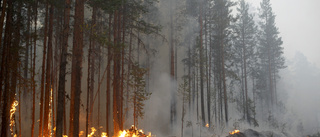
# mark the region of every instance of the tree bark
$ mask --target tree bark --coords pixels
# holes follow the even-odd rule
[[[119,38],[118,36],[119,30],[117,26],[119,22],[119,12],[117,9],[114,14],[114,46],[115,44],[114,51],[114,67],[113,72],[114,70],[113,77],[114,75],[113,88],[113,114],[114,134],[117,135],[120,129],[121,120],[120,117],[120,99],[121,101],[119,90],[120,92],[120,59],[121,55],[120,53],[121,49],[118,44],[120,44],[118,38]]]
[[[9,114],[11,103],[10,99],[9,82],[9,70],[11,70],[7,67],[5,67],[4,70],[2,69],[4,73],[4,91],[3,95],[6,97],[3,100],[2,111],[1,130],[1,136],[3,137],[7,137],[7,133],[9,125],[9,118],[10,114]],[[7,17],[6,18],[5,32],[3,46],[4,46],[3,51],[3,53],[7,55],[2,58],[3,62],[1,63],[4,64],[8,65],[10,61],[11,53],[10,55],[10,50],[12,35],[12,23],[13,5],[12,1],[8,1]],[[1,89],[3,88],[1,87],[0,87]]]
[[[47,61],[46,72],[46,77],[45,92],[45,96],[44,113],[44,120],[43,135],[46,136],[50,136],[49,122],[50,116],[49,118],[50,109],[49,105],[50,101],[50,97],[52,88],[52,79],[51,81],[52,75],[51,76],[52,70],[51,68],[52,64],[52,42],[53,24],[53,12],[54,8],[53,5],[50,4],[49,15],[49,22],[48,39]]]
[[[34,38],[34,42],[33,44],[34,48],[33,59],[32,80],[32,85],[33,83],[32,89],[33,87],[32,91],[32,95],[33,101],[32,99],[33,104],[32,109],[32,122],[31,133],[31,137],[34,137],[34,133],[35,119],[35,98],[36,100],[35,95],[36,94],[35,91],[36,85],[35,80],[35,76],[36,70],[35,72],[36,56],[36,49],[37,33],[37,17],[38,13],[37,9],[38,5],[38,1],[36,0],[35,3],[34,9],[35,13],[34,18],[35,25],[34,26],[34,34],[35,32]],[[19,106],[21,106],[20,104]],[[21,129],[20,130],[21,132]]]
[[[106,89],[106,101],[107,99],[106,104],[106,131],[108,136],[110,136],[111,135],[109,129],[109,120],[110,108],[111,98],[110,94],[111,92],[110,88],[111,82],[111,67],[112,55],[113,57],[111,50],[111,44],[106,45],[108,46],[108,50],[107,65],[107,72]],[[108,22],[109,26],[108,35],[108,40],[111,41],[111,28],[112,14],[109,14],[109,24]]]
[[[63,127],[63,120],[65,116],[63,115],[65,110],[65,81],[66,71],[67,59],[68,39],[70,27],[69,28],[70,14],[70,7],[71,9],[70,2],[71,4],[70,0],[65,0],[64,18],[63,35],[61,54],[60,63],[59,79],[58,94],[58,104],[57,109],[56,128],[56,136],[58,137],[62,137]]]
[[[40,113],[39,130],[39,136],[43,137],[42,136],[43,128],[42,126],[43,122],[43,110],[44,104],[43,100],[44,92],[45,73],[46,61],[46,53],[47,37],[47,29],[48,25],[47,27],[48,17],[48,3],[46,3],[46,11],[45,15],[44,32],[43,48],[42,67],[41,84],[40,102]]]
[[[2,100],[2,90],[3,82],[2,84],[3,78],[4,68],[5,66],[4,61],[5,55],[6,55],[4,51],[5,51],[4,48],[5,50],[5,46],[3,43],[2,50],[3,48],[2,55],[1,67],[0,74],[0,103]],[[0,46],[2,43],[2,38],[3,26],[6,10],[7,9],[6,6],[7,2],[6,1],[8,0],[3,0],[2,7],[1,15],[0,20]],[[0,105],[1,107],[1,103]]]
[[[83,48],[83,35],[82,26],[84,22],[84,1],[86,0],[76,0],[75,5],[75,11],[74,30],[73,47],[72,64],[71,85],[71,96],[70,117],[70,122],[69,135],[70,137],[74,137],[79,136],[79,120],[80,102],[81,86],[82,68]]]
[[[205,120],[204,103],[204,89],[203,85],[204,85],[203,79],[204,75],[203,68],[204,67],[203,62],[203,35],[202,37],[203,33],[203,23],[202,16],[203,12],[202,14],[203,7],[201,2],[200,11],[199,21],[200,27],[200,52],[199,56],[200,64],[199,68],[200,70],[200,90],[201,96],[200,94],[201,98],[201,117],[202,121],[201,124],[204,128],[205,124]]]

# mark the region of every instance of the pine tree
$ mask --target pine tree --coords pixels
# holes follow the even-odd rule
[[[238,19],[235,25],[235,31],[237,35],[236,39],[235,52],[237,53],[241,69],[241,76],[240,80],[243,86],[241,88],[243,92],[242,94],[244,98],[242,103],[243,107],[243,111],[244,117],[242,118],[247,119],[247,120],[250,124],[249,104],[248,91],[248,78],[249,70],[251,70],[250,66],[249,65],[252,60],[250,59],[253,59],[255,54],[256,40],[256,36],[257,28],[253,19],[253,14],[249,14],[249,5],[243,0],[241,0],[238,8],[237,9],[238,13],[237,15],[237,19]]]
[[[264,93],[267,97],[267,100],[271,100],[267,102],[269,110],[273,110],[274,103],[277,103],[275,99],[276,97],[276,89],[275,91],[276,84],[276,80],[278,76],[279,69],[284,68],[283,47],[281,47],[282,43],[281,37],[278,36],[279,32],[275,24],[275,15],[272,10],[270,0],[263,0],[260,4],[261,8],[259,16],[260,18],[260,26],[259,39],[260,45],[259,49],[260,69],[260,75],[258,79],[258,88],[263,95]]]
[[[213,37],[214,41],[213,42],[214,62],[214,66],[216,66],[216,70],[214,71],[218,84],[219,98],[223,98],[224,104],[220,99],[220,103],[221,115],[222,113],[222,106],[223,104],[224,105],[225,119],[225,120],[228,125],[228,106],[227,93],[226,72],[226,62],[228,55],[230,52],[230,42],[229,44],[230,38],[230,25],[233,20],[230,7],[234,6],[234,3],[228,0],[214,0],[214,5],[212,11],[213,15],[212,20],[215,25],[212,29],[213,33]],[[223,91],[223,95],[222,97],[222,93]]]

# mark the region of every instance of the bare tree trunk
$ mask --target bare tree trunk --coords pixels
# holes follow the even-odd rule
[[[110,108],[111,98],[110,94],[111,92],[110,88],[111,78],[111,67],[112,55],[113,57],[111,50],[111,44],[108,44],[108,54],[107,61],[108,59],[107,64],[107,74],[106,93],[107,91],[106,96],[106,101],[107,99],[106,108],[106,131],[108,136],[110,136],[111,135],[109,129],[109,118]],[[111,24],[112,19],[111,18],[112,14],[109,14],[109,25],[108,36],[108,40],[111,41],[111,26],[112,22]]]
[[[171,80],[175,80],[175,58],[174,37],[174,33],[173,18],[173,14],[170,14],[170,72]],[[170,113],[170,119],[171,129],[173,129],[173,127],[176,123],[176,103],[175,90],[173,89],[171,89],[171,96]],[[171,131],[172,133],[174,132],[172,131]]]
[[[268,56],[268,67],[269,83],[269,87],[271,100],[270,101],[271,105],[271,109],[270,108],[269,108],[271,112],[272,112],[271,110],[273,110],[274,99],[273,90],[273,85],[272,70],[272,64],[271,57],[272,59],[271,54],[271,48],[269,44],[268,48],[268,52],[267,50]]]
[[[34,137],[34,133],[35,119],[35,98],[36,100],[35,95],[36,94],[35,91],[36,86],[35,79],[35,66],[36,62],[35,64],[36,58],[36,49],[37,33],[37,17],[38,13],[37,9],[38,5],[38,1],[37,0],[35,1],[34,12],[35,12],[34,19],[35,24],[34,27],[34,34],[35,32],[34,39],[34,48],[33,59],[32,80],[32,85],[33,83],[32,89],[33,87],[32,91],[33,91],[32,95],[33,101],[32,99],[33,104],[32,109],[32,122],[31,133],[31,137]],[[19,106],[21,106],[20,104]],[[20,130],[21,132],[21,129]]]
[[[128,113],[129,111],[129,84],[130,74],[132,66],[131,60],[132,56],[131,58],[132,54],[131,56],[132,52],[132,34],[133,36],[132,32],[132,28],[130,28],[129,48],[128,62],[127,71],[128,72],[127,79],[127,86],[126,101],[126,110],[125,108],[126,114],[126,119],[129,115]]]
[[[79,136],[79,120],[80,102],[81,86],[82,68],[83,48],[83,32],[81,28],[84,22],[84,1],[86,0],[76,0],[75,5],[75,16],[73,40],[73,48],[72,65],[71,86],[71,97],[70,118],[70,124],[69,135],[70,137],[74,137]]]
[[[43,129],[42,125],[43,123],[43,110],[44,104],[43,100],[44,92],[45,73],[46,61],[46,53],[47,37],[47,30],[48,14],[48,3],[46,3],[46,9],[44,30],[44,34],[43,49],[43,55],[42,60],[43,58],[42,65],[42,69],[41,82],[40,105],[40,113],[39,130],[39,136],[44,136],[42,135]]]
[[[243,55],[244,71],[244,84],[245,88],[244,86],[245,90],[244,88],[245,92],[245,100],[246,112],[245,112],[247,117],[246,118],[249,123],[250,123],[249,108],[248,95],[248,91],[247,84],[248,86],[247,79],[247,62],[246,51],[247,53],[245,46],[244,39],[244,35],[243,37]]]
[[[201,117],[202,121],[201,124],[204,128],[205,124],[205,120],[204,103],[204,89],[203,85],[204,85],[203,79],[204,75],[203,68],[204,67],[203,62],[203,35],[202,37],[203,33],[203,23],[202,16],[203,12],[202,14],[203,7],[201,2],[200,11],[199,23],[200,25],[200,52],[199,56],[200,64],[199,68],[200,70],[200,90],[201,96],[200,94],[201,98]]]
[[[86,135],[88,135],[88,128],[90,124],[91,128],[93,125],[92,119],[93,103],[93,99],[94,75],[94,65],[95,63],[94,58],[94,54],[95,44],[93,38],[94,32],[93,27],[95,26],[96,22],[96,7],[93,7],[92,14],[92,21],[89,39],[89,48],[88,61],[88,65],[87,84],[87,97],[86,116]]]
[[[6,45],[3,44],[2,59],[1,64],[0,79],[0,103],[2,100],[2,88],[3,84],[2,82],[3,80],[4,66],[5,68],[4,59],[6,55],[4,48]],[[0,20],[0,46],[2,43],[2,38],[3,26],[6,10],[7,9],[6,6],[7,3],[6,0],[3,0],[2,7],[1,15]],[[1,102],[0,105],[1,107]]]
[[[224,63],[225,65],[224,56],[224,48],[223,43],[222,42],[220,46],[221,46],[222,62],[221,61],[222,66],[220,67],[222,67],[223,79],[223,85],[224,95],[224,99],[225,115],[226,124],[228,127],[228,109],[227,94],[226,79],[225,68]]]
[[[4,92],[3,94],[5,98],[3,100],[2,111],[1,130],[1,136],[3,137],[7,137],[7,133],[9,125],[9,112],[11,104],[10,98],[9,83],[9,67],[6,67],[1,70],[4,72]],[[7,12],[5,32],[3,46],[4,46],[3,51],[3,55],[4,53],[7,55],[2,58],[2,62],[3,60],[2,64],[4,64],[9,65],[11,54],[10,55],[10,50],[12,35],[12,14],[13,6],[12,1],[8,1],[8,7]],[[3,88],[1,87],[0,87],[1,89]]]
[[[68,38],[69,32],[70,26],[69,28],[70,14],[70,0],[65,0],[64,18],[63,35],[61,54],[61,58],[59,59],[61,60],[60,65],[59,77],[58,96],[57,116],[56,123],[56,135],[57,137],[61,137],[62,136],[63,128],[64,130],[64,134],[66,134],[66,126],[63,126],[63,120],[65,123],[65,80],[66,72],[67,58]]]
[[[50,130],[48,126],[49,125],[48,123],[50,118],[49,116],[50,110],[49,106],[50,98],[51,91],[50,91],[52,87],[52,79],[51,81],[52,75],[51,76],[52,70],[51,68],[52,64],[52,42],[53,24],[53,9],[54,11],[53,5],[50,4],[49,17],[49,23],[48,40],[47,62],[46,71],[46,79],[45,92],[45,96],[44,113],[44,122],[43,135],[45,136],[49,136],[50,134]]]
[[[120,79],[120,48],[118,44],[121,44],[119,43],[118,42],[118,35],[119,31],[117,25],[118,25],[119,11],[116,10],[114,14],[114,46],[115,44],[114,51],[114,71],[113,93],[113,114],[114,134],[117,135],[120,129],[120,123],[121,123],[119,115],[120,109],[120,93],[119,95],[120,85],[119,81]]]

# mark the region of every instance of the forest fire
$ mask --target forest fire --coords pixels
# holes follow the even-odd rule
[[[89,137],[92,137],[94,134],[96,130],[93,126],[91,129],[91,133],[87,136]],[[101,134],[101,136],[102,136],[102,135]]]
[[[150,131],[148,135],[144,134],[143,130],[142,129],[138,130],[132,126],[129,130],[125,130],[119,131],[118,136],[113,136],[116,137],[152,137],[151,133]],[[91,133],[87,135],[89,136],[87,137],[91,137],[96,136],[95,133],[97,130],[93,127],[91,127]],[[108,137],[107,133],[106,132],[102,132],[101,135],[101,137]],[[85,135],[84,134],[84,132],[82,131],[81,130],[79,136]],[[63,137],[68,137],[67,135],[63,135]]]
[[[142,129],[136,130],[138,129],[134,127],[134,126],[133,124],[129,130],[124,130],[119,132],[119,137],[152,137],[151,133],[150,131],[148,135],[144,134],[143,130]]]
[[[240,132],[239,130],[235,130],[231,132],[228,133],[231,135],[236,134]]]
[[[13,135],[13,129],[15,122],[14,115],[16,110],[16,106],[20,103],[16,100],[15,100],[12,105],[10,111],[10,127],[11,135]]]

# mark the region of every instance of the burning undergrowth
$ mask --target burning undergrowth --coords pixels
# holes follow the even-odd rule
[[[130,129],[126,130],[118,131],[120,132],[116,135],[112,137],[156,137],[155,135],[151,135],[151,132],[150,132],[147,134],[146,135],[142,129],[139,129],[139,130],[132,125]],[[96,131],[97,131],[93,126],[91,129],[91,133],[88,134],[88,137],[96,137],[100,136],[100,135],[96,135]],[[101,137],[108,137],[107,133],[105,132],[103,132],[101,133]],[[79,135],[79,136],[83,136],[84,131],[81,131]],[[64,135],[64,137],[69,137],[65,135]]]

